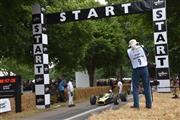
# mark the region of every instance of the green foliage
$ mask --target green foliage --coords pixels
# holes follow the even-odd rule
[[[13,73],[17,75],[21,75],[22,79],[25,80],[30,80],[34,79],[33,72],[32,68],[26,64],[19,64],[16,60],[9,58],[1,58],[0,61],[0,70],[5,72],[8,73],[12,72]]]
[[[61,73],[71,73],[77,70],[86,68],[91,71],[92,75],[97,68],[101,70],[107,75],[104,76],[115,76],[120,67],[125,73],[125,75],[129,75],[129,64],[126,55],[127,44],[130,39],[133,38],[137,39],[140,43],[144,44],[147,48],[150,54],[149,61],[154,63],[154,52],[152,18],[151,12],[147,14],[144,14],[116,17],[97,20],[92,20],[53,25],[48,26],[49,51],[50,61],[57,65],[51,71],[50,77],[54,79]],[[31,17],[31,5],[36,2],[39,2],[46,9],[46,13],[51,13],[81,9],[101,6],[93,0],[30,0],[2,0],[0,3],[0,47],[1,69],[5,69],[22,75],[24,79],[32,78],[33,70],[32,42]],[[180,18],[177,13],[180,13],[179,2],[178,0],[174,0],[170,1],[167,1],[168,34],[169,44],[169,49],[171,72],[175,73],[179,72],[180,62],[179,64],[180,48],[179,36],[180,30],[180,23],[179,25]],[[109,4],[120,4],[128,2],[133,2],[138,0],[107,0]]]
[[[170,66],[172,75],[177,74],[177,72],[180,76],[180,69],[179,71],[180,65],[180,56],[179,58],[180,54],[180,25],[179,20],[180,22],[180,15],[179,17],[180,10],[179,6],[180,2],[179,0],[173,0],[169,1],[167,0],[167,10],[168,26],[167,24],[168,28],[168,36],[169,50]]]

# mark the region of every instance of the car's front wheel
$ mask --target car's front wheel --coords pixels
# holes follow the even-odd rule
[[[95,105],[96,103],[96,96],[91,96],[90,99],[90,103],[91,105]]]

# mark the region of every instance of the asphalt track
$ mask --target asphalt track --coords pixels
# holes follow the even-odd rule
[[[89,101],[88,101],[81,103],[75,105],[77,106],[73,107],[62,107],[62,108],[60,107],[51,111],[50,111],[39,113],[27,118],[23,118],[20,120],[87,120],[89,116],[93,114],[94,113],[99,113],[107,109],[117,109],[121,107],[123,105],[127,103],[128,102],[120,102],[120,104],[118,105],[110,104],[102,106],[92,105],[90,105]],[[128,101],[133,97],[129,96],[128,96]]]

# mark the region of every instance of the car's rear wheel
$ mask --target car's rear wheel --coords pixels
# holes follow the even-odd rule
[[[114,105],[118,105],[119,104],[118,97],[119,96],[114,96],[113,101]]]
[[[127,100],[127,93],[121,93],[120,96],[120,98],[122,102],[126,102]]]
[[[91,96],[90,99],[90,103],[91,105],[95,105],[96,103],[96,96]]]

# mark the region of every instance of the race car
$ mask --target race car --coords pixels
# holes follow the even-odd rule
[[[121,101],[127,101],[127,95],[128,94],[124,93],[120,95],[115,95],[112,93],[105,93],[105,94],[97,96],[92,95],[90,98],[90,104],[93,105],[97,104],[98,105],[104,105],[108,104],[113,103],[116,105],[118,105],[121,99]]]

